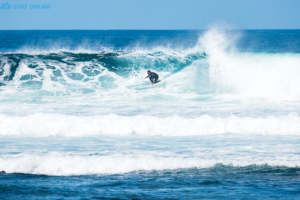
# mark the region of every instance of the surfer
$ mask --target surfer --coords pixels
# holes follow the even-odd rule
[[[157,83],[161,81],[162,80],[158,80],[159,76],[159,75],[155,73],[150,71],[149,69],[148,72],[147,70],[148,76],[146,77],[145,76],[145,80],[147,78],[149,77],[150,80],[152,84],[152,86]]]

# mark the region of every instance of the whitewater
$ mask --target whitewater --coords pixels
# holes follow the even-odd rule
[[[21,187],[34,181],[41,182],[28,187],[28,191],[38,188],[71,184],[58,190],[63,193],[74,189],[79,185],[83,186],[76,197],[82,197],[85,190],[92,190],[102,197],[118,198],[134,193],[139,198],[158,198],[175,197],[187,188],[187,198],[210,198],[210,192],[218,192],[220,198],[227,196],[233,187],[232,197],[243,194],[251,199],[263,195],[269,198],[289,197],[293,199],[299,197],[299,190],[295,186],[299,184],[300,164],[299,144],[300,128],[300,30],[225,30],[213,28],[205,31],[0,31],[0,139],[0,170],[5,170],[6,174],[0,176],[5,185]],[[149,69],[159,74],[162,82],[153,86],[146,77]],[[91,189],[94,185],[109,185],[109,192]],[[158,192],[148,190],[149,185],[157,185]],[[209,191],[203,194],[196,192],[196,188]],[[25,197],[35,198],[28,193],[24,192]],[[122,191],[115,194],[111,189]],[[269,190],[257,190],[265,187]]]

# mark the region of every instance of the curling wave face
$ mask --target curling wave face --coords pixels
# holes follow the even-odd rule
[[[149,84],[142,79],[146,74],[147,69],[158,71],[161,78],[165,78],[170,77],[160,89],[168,91],[166,84],[172,81],[172,75],[179,73],[180,82],[185,82],[186,77],[182,77],[182,70],[184,70],[194,62],[205,59],[205,54],[199,53],[183,55],[179,53],[170,53],[156,52],[152,53],[140,52],[115,52],[87,53],[79,53],[62,52],[56,53],[32,55],[26,54],[2,54],[0,58],[1,62],[1,84],[2,94],[12,95],[19,94],[38,97],[39,96],[46,98],[45,96],[53,97],[62,96],[83,95],[96,93],[103,96],[104,99],[115,95],[115,99],[120,98],[124,95],[139,93],[140,90],[145,90]],[[195,86],[192,88],[182,86],[182,92],[194,90],[197,91]]]

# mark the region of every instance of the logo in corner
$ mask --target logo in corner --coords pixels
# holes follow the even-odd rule
[[[0,8],[1,9],[10,9],[11,7],[11,5],[9,3],[5,3],[1,5]]]

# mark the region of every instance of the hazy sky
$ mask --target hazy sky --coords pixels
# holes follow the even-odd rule
[[[0,29],[87,29],[205,29],[214,24],[227,24],[234,28],[241,29],[300,29],[300,0],[84,0],[0,0]],[[38,7],[34,4],[46,5],[45,9],[32,9]],[[50,5],[50,9],[46,6]]]

